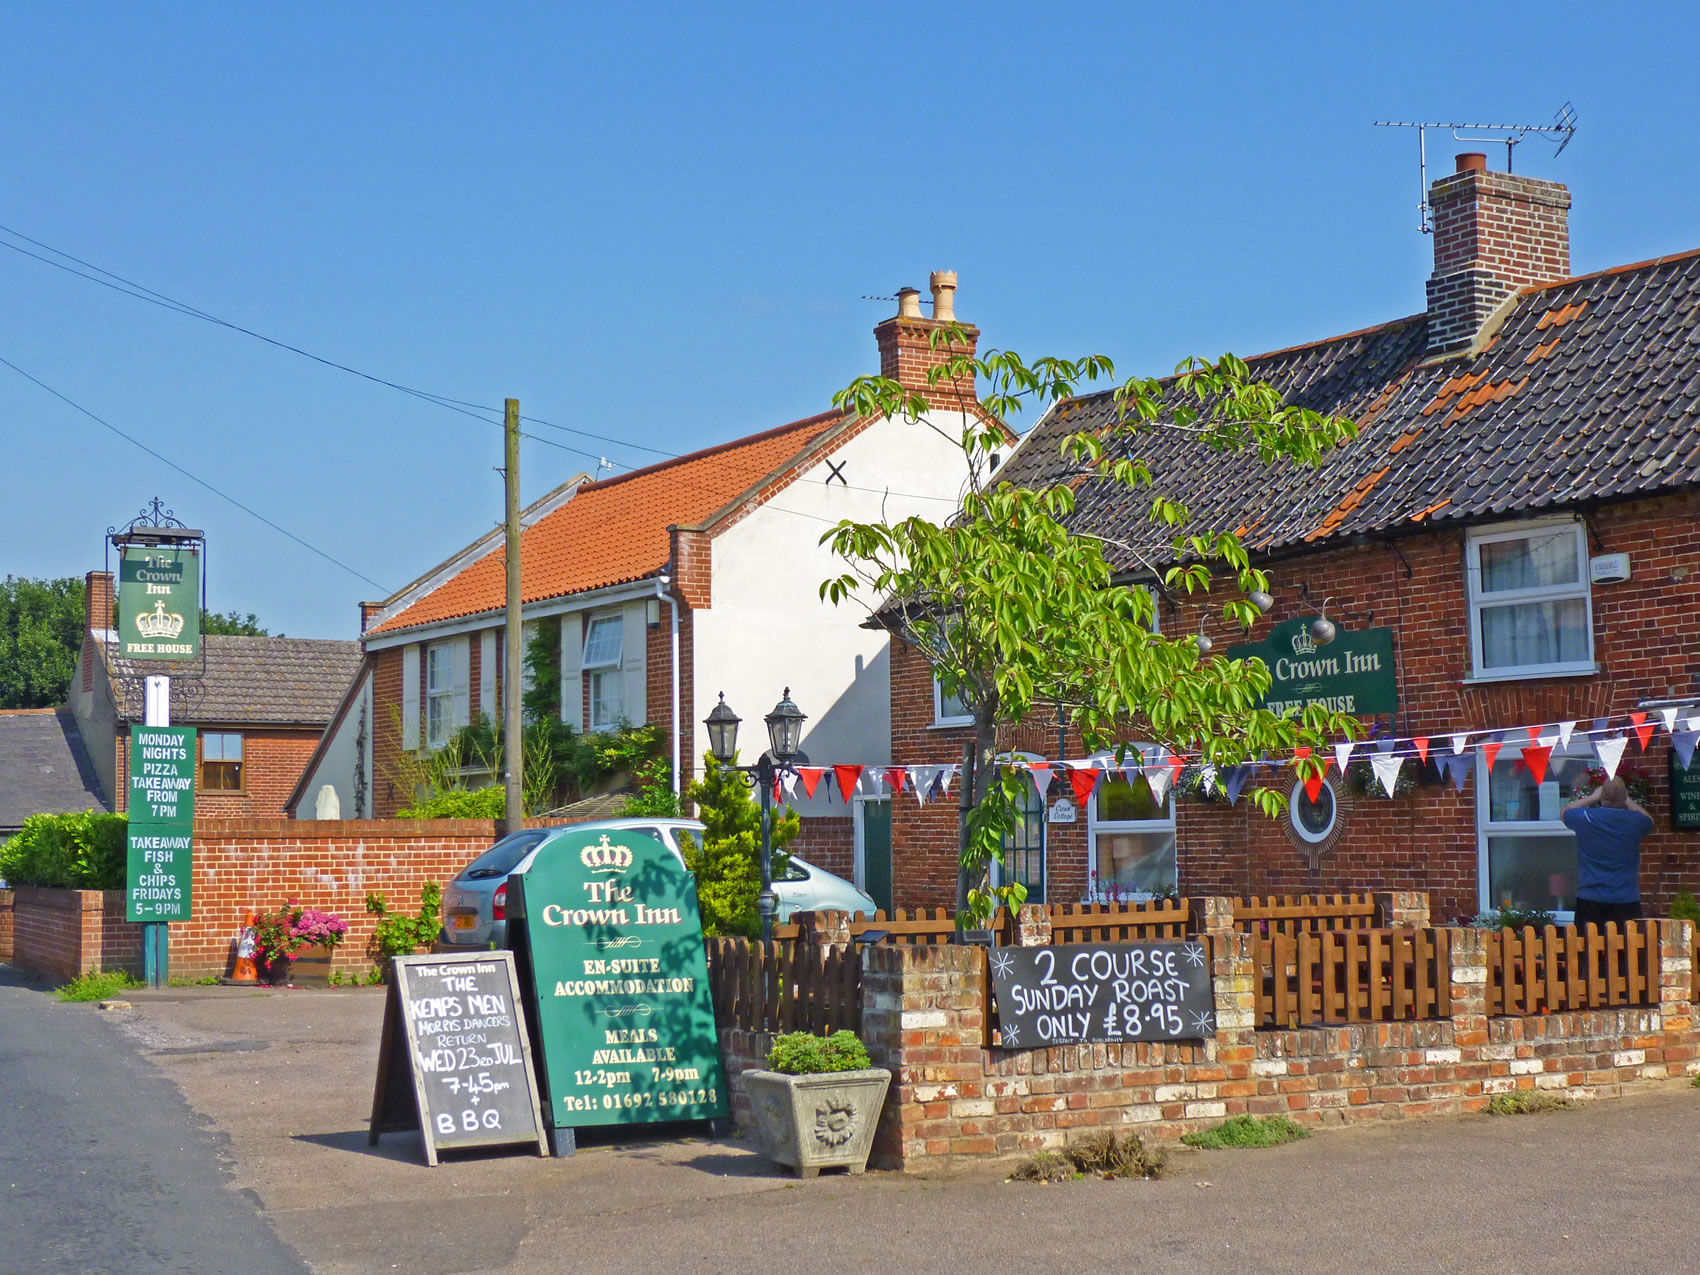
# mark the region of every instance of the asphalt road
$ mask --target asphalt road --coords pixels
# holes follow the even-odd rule
[[[0,1271],[8,1275],[156,1275],[223,1275],[306,1275],[308,1268],[270,1229],[249,1198],[230,1190],[223,1162],[226,1140],[194,1115],[171,1080],[137,1056],[133,1043],[92,1006],[59,1003],[0,967]]]

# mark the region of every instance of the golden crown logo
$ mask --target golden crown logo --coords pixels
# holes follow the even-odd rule
[[[611,845],[608,836],[604,833],[598,845],[584,847],[581,851],[581,861],[593,874],[622,873],[632,865],[635,856],[629,848]]]
[[[1294,634],[1291,640],[1292,650],[1298,655],[1313,655],[1317,649],[1315,642],[1307,631],[1301,630]]]
[[[165,612],[163,600],[156,600],[154,612],[138,614],[135,619],[135,626],[143,637],[152,640],[173,640],[179,637],[185,625],[184,617],[180,614]]]

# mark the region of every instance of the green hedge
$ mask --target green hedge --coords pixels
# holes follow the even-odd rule
[[[405,819],[499,819],[505,816],[505,790],[501,785],[472,791],[458,790],[442,791],[397,812],[397,817]]]
[[[26,819],[20,831],[0,846],[0,877],[10,886],[35,886],[89,889],[121,889],[125,887],[127,817],[89,811],[77,814],[32,816]]]

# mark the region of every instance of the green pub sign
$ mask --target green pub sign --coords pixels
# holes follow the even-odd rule
[[[118,599],[118,637],[120,657],[133,660],[188,661],[201,657],[201,602],[199,553],[193,548],[170,546],[125,545],[121,550]]]
[[[187,921],[190,917],[196,729],[192,727],[157,727],[131,726],[127,788],[127,819],[126,920],[133,922]]]
[[[1672,747],[1669,751],[1669,769],[1672,827],[1679,829],[1700,829],[1700,765],[1694,764],[1685,767],[1676,749]]]
[[[1395,712],[1398,700],[1392,629],[1382,628],[1352,632],[1340,627],[1333,641],[1320,647],[1310,635],[1311,616],[1286,620],[1274,626],[1263,642],[1237,645],[1227,650],[1229,659],[1261,658],[1271,672],[1272,684],[1261,706],[1275,713],[1302,710],[1312,704],[1319,704],[1331,711],[1363,716]]]
[[[649,832],[600,829],[562,834],[542,843],[530,868],[509,878],[509,935],[534,988],[545,1100],[553,1128],[726,1117],[729,1103],[721,1067],[694,878],[667,847]]]

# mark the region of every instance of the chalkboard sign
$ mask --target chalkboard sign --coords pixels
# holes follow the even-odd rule
[[[1204,1038],[1216,1032],[1210,964],[1202,942],[1146,942],[996,948],[990,954],[990,969],[1000,1022],[1001,1042],[1005,1048],[1038,1048],[1067,1044]]]
[[[1684,767],[1675,747],[1669,749],[1669,766],[1672,827],[1679,829],[1700,829],[1700,763]]]
[[[694,879],[677,857],[653,835],[637,830],[593,829],[560,833],[541,844],[529,869],[508,878],[508,931],[535,1005],[548,1116],[559,1151],[575,1141],[567,1131],[579,1126],[724,1118],[728,1113]]]
[[[369,1139],[372,1146],[383,1132],[421,1129],[428,1165],[436,1166],[440,1150],[532,1142],[544,1156],[548,1153],[513,953],[497,950],[474,957],[459,955],[394,958],[382,1033]]]

